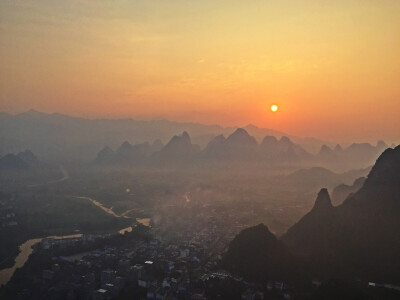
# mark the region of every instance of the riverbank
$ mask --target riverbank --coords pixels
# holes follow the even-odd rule
[[[28,260],[33,251],[35,245],[40,242],[44,239],[48,239],[50,238],[58,240],[65,239],[79,238],[84,236],[84,234],[81,233],[77,234],[62,235],[60,236],[55,235],[39,238],[29,239],[19,246],[19,252],[15,259],[14,264],[12,267],[7,268],[0,270],[0,286],[6,285],[13,275],[15,271],[19,268],[23,267]],[[137,218],[136,221],[143,226],[150,227],[151,218]],[[116,231],[113,233],[123,235],[126,233],[130,233],[136,225],[134,226],[129,226]]]
[[[15,259],[14,265],[12,267],[4,269],[0,271],[0,286],[6,284],[10,280],[16,269],[23,267],[26,262],[33,251],[33,246],[43,240],[44,238],[34,238],[36,239],[31,239],[25,242],[19,246],[19,252]],[[63,239],[82,237],[82,234],[71,234],[73,235],[57,236],[49,236],[45,238]]]
[[[15,259],[14,265],[12,267],[0,270],[0,286],[6,285],[13,275],[15,271],[19,268],[23,267],[28,260],[30,256],[34,250],[34,246],[39,243],[44,239],[53,239],[58,240],[67,239],[80,238],[84,236],[84,234],[80,233],[79,234],[75,234],[60,236],[55,235],[41,238],[37,238],[31,239],[25,242],[19,246],[19,253]],[[134,226],[130,226],[111,232],[115,234],[119,234],[123,235],[128,232],[132,232]]]

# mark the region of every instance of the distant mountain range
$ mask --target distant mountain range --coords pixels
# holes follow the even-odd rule
[[[320,154],[315,155],[311,154],[300,145],[293,142],[290,138],[283,136],[279,139],[274,136],[265,136],[260,143],[243,128],[239,128],[226,137],[222,134],[215,137],[203,148],[193,143],[189,135],[186,131],[179,135],[175,135],[164,147],[161,141],[157,140],[152,144],[147,143],[132,145],[126,141],[114,152],[110,147],[106,146],[97,154],[96,163],[108,165],[122,163],[126,165],[133,164],[156,164],[160,165],[181,163],[234,162],[268,162],[276,165],[281,164],[321,165],[334,163],[347,165],[351,168],[364,168],[371,165],[386,146],[383,142],[373,146],[366,144],[353,144],[346,148],[336,147],[338,152],[332,150],[332,155],[325,154],[322,158]],[[304,181],[308,175],[313,176],[319,169],[322,177],[337,175],[323,168],[316,168],[304,174]],[[331,149],[325,145],[320,149]],[[336,184],[341,184],[340,180]]]
[[[29,164],[22,159],[16,155],[12,154],[6,154],[6,155],[0,158],[0,170],[4,171],[5,170],[27,170],[30,168]]]
[[[335,206],[342,204],[342,203],[349,195],[358,191],[363,185],[366,179],[365,177],[359,177],[354,181],[352,185],[341,184],[337,186],[333,189],[332,196],[332,201]]]
[[[204,148],[210,140],[220,135],[228,135],[238,128],[232,127],[223,127],[216,125],[206,125],[194,123],[181,123],[164,120],[142,121],[130,119],[87,119],[67,116],[60,114],[48,114],[32,110],[15,115],[0,112],[0,154],[15,153],[29,148],[41,158],[59,160],[59,159],[90,160],[95,152],[107,145],[115,149],[125,140],[135,144],[142,144],[149,141],[160,140],[165,143],[176,133],[186,131],[191,137],[192,142]],[[313,138],[303,138],[289,135],[275,130],[257,127],[253,125],[243,127],[260,142],[265,136],[274,136],[278,138],[286,136],[310,152],[316,153],[322,144],[333,144]]]
[[[339,193],[342,187],[351,187],[342,183],[345,182],[352,182],[355,178],[359,178],[368,174],[371,168],[370,167],[361,169],[357,169],[341,173],[337,173],[333,172],[328,169],[320,167],[313,167],[308,169],[301,169],[285,176],[278,177],[276,183],[287,186],[294,186],[298,187],[298,192],[302,191],[319,190],[322,185],[329,189],[333,189],[335,196]],[[355,192],[361,187],[357,184],[354,188],[352,187],[341,193],[346,198],[351,192]],[[335,204],[340,204],[345,199],[339,200]]]
[[[5,171],[22,171],[31,170],[32,168],[41,167],[45,165],[29,150],[24,151],[19,153],[15,155],[11,153],[7,154],[0,158],[0,170]]]
[[[322,188],[311,211],[288,230],[286,234],[281,237],[279,247],[284,247],[279,253],[269,250],[278,247],[277,242],[266,229],[262,226],[244,230],[231,243],[228,251],[223,260],[226,267],[245,275],[257,276],[270,269],[269,261],[282,261],[282,256],[297,258],[297,263],[302,262],[304,268],[302,276],[317,276],[322,279],[337,278],[360,278],[364,280],[397,284],[400,283],[400,172],[400,145],[393,149],[389,148],[379,157],[362,186],[359,190],[352,194],[339,206],[333,206],[327,190]],[[273,266],[274,275],[286,274],[287,265],[283,262],[281,266]],[[239,268],[235,257],[242,257],[247,264]],[[259,253],[253,253],[251,248],[260,248]]]
[[[109,162],[122,161],[142,162],[149,157],[160,163],[178,161],[182,162],[194,156],[198,159],[218,160],[222,159],[226,161],[233,160],[245,161],[254,160],[273,160],[286,163],[302,161],[312,161],[313,165],[325,166],[329,164],[337,166],[341,164],[344,168],[364,168],[372,164],[377,157],[387,146],[384,142],[380,142],[375,146],[365,143],[351,145],[345,148],[341,146],[312,138],[304,138],[293,136],[277,131],[249,125],[243,128],[223,127],[216,125],[205,125],[193,123],[180,123],[163,120],[141,121],[130,119],[111,120],[107,119],[88,119],[72,117],[60,114],[48,114],[31,110],[24,113],[13,115],[0,112],[0,155],[19,152],[25,149],[30,149],[40,158],[45,161],[76,161],[87,162],[93,160],[95,154],[101,149],[97,161],[105,162],[114,156]],[[185,132],[184,140],[178,137],[171,138],[179,132]],[[114,154],[112,149],[116,149]]]
[[[336,145],[333,149],[326,145],[322,145],[317,157],[321,162],[333,163],[337,163],[339,161],[345,163],[350,163],[354,161],[366,161],[372,158],[376,159],[382,152],[382,151],[388,147],[386,143],[382,141],[378,141],[376,146],[366,143],[354,143],[344,149],[340,145]]]

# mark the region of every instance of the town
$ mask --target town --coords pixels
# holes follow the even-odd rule
[[[219,262],[229,243],[239,231],[248,226],[238,221],[249,213],[235,214],[229,210],[222,213],[216,209],[195,209],[189,205],[173,213],[163,207],[163,215],[158,214],[158,222],[148,219],[115,233],[99,234],[82,234],[65,238],[43,238],[34,247],[33,254],[22,269],[17,271],[6,288],[18,295],[16,299],[24,299],[28,297],[32,299],[91,299],[95,300],[118,299],[195,299],[209,299],[213,292],[220,292],[227,284],[233,288],[225,292],[234,293],[233,297],[241,299],[266,299],[267,294],[276,296],[280,299],[291,299],[290,287],[281,281],[268,281],[264,286],[252,283],[219,268]],[[169,210],[177,210],[172,205]]]

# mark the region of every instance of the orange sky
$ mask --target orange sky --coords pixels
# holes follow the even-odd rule
[[[0,4],[0,110],[15,113],[33,108],[46,112],[56,112],[85,117],[128,117],[146,119],[156,118],[226,125],[245,125],[249,123],[302,136],[311,136],[338,141],[374,141],[381,138],[391,142],[400,142],[400,0],[295,0],[291,1],[263,0],[246,1],[128,0],[102,1],[77,0],[65,1],[34,1],[2,0]],[[277,113],[270,113],[269,107],[274,102],[281,107]]]

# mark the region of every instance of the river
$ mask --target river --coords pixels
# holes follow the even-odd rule
[[[135,209],[131,209],[126,211],[119,215],[112,210],[112,208],[108,208],[98,201],[92,198],[84,196],[75,196],[75,198],[84,199],[88,200],[101,209],[105,212],[115,217],[122,218],[128,218],[130,219],[132,217],[128,217],[127,214],[132,211],[137,210]],[[151,218],[136,218],[136,221],[141,224],[145,226],[150,227]]]
[[[0,271],[0,286],[4,284],[5,285],[10,279],[17,268],[21,268],[26,262],[33,251],[33,246],[41,241],[44,238],[37,238],[35,239],[31,239],[25,242],[18,247],[20,251],[16,258],[15,257],[15,262],[13,266],[9,268],[4,269]],[[74,238],[80,237],[83,235],[81,234],[72,234],[74,235],[56,236],[48,236],[47,238],[61,239]]]
[[[115,213],[112,209],[113,208],[108,208],[103,205],[103,204],[92,198],[84,196],[75,196],[75,198],[84,199],[88,200],[98,207],[100,208],[105,212],[115,217],[121,218],[122,217],[128,218],[127,216],[123,215],[119,215]]]
[[[26,262],[33,251],[33,246],[41,241],[44,238],[38,238],[34,239],[30,239],[19,246],[20,251],[16,258],[13,266],[9,268],[4,269],[0,271],[0,286],[6,284],[11,278],[17,268],[21,268]],[[91,201],[95,205],[100,208],[105,212],[115,217],[122,218],[131,218],[125,215],[128,211],[120,215],[116,214],[112,209],[104,206],[99,202],[89,197],[82,196],[78,196],[75,198],[85,199]],[[49,236],[45,238],[64,239],[82,237],[82,234],[72,234],[74,235],[56,236]],[[149,227],[151,219],[149,218],[136,218],[136,221],[141,224]],[[133,229],[132,225],[118,231],[119,234],[123,234],[127,232],[131,232]],[[68,174],[64,177],[68,178]]]
[[[136,221],[141,224],[145,226],[150,227],[151,218],[136,218]]]
[[[44,238],[35,238],[36,239],[31,239],[25,242],[18,247],[20,251],[16,258],[15,257],[15,262],[13,266],[9,268],[4,269],[0,271],[0,286],[6,284],[10,280],[16,269],[21,268],[27,261],[29,257],[33,251],[33,246],[42,241]],[[62,239],[78,238],[83,236],[83,234],[71,234],[73,235],[55,236],[49,236],[45,238]],[[133,230],[133,226],[129,226],[118,231],[119,234],[124,234]]]

